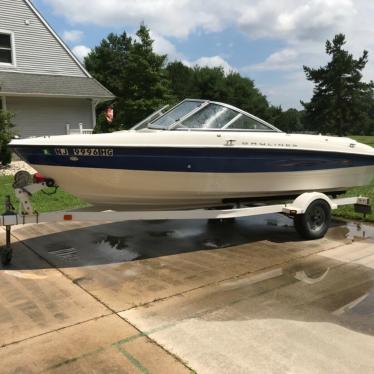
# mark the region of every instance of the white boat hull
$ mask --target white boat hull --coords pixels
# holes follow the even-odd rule
[[[367,166],[310,171],[251,173],[205,173],[183,172],[146,171],[116,169],[103,169],[40,165],[31,165],[43,175],[53,178],[58,185],[63,189],[94,205],[121,210],[148,209],[163,209],[208,207],[220,205],[225,199],[240,199],[294,195],[309,191],[317,191],[326,192],[341,191],[356,186],[363,186],[369,184],[374,174],[374,166]]]

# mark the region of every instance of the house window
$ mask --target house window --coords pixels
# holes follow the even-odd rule
[[[13,58],[12,47],[12,35],[9,33],[0,32],[0,63],[13,65],[14,63]]]

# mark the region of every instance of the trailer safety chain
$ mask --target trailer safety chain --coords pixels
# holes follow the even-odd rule
[[[8,195],[6,196],[5,205],[5,211],[4,215],[6,215],[11,214],[15,212],[15,209],[12,203],[11,204],[11,199],[10,195]]]
[[[41,190],[42,193],[48,196],[50,196],[56,194],[59,187],[60,186],[54,186],[53,189],[54,187],[54,191],[52,192],[48,192],[44,190]]]

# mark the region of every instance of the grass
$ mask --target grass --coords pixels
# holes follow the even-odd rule
[[[351,138],[357,140],[357,141],[371,146],[374,147],[374,136],[348,136]]]
[[[41,192],[39,192],[32,197],[33,207],[39,212],[43,212],[61,210],[65,210],[89,206],[87,204],[76,197],[59,189],[56,194],[47,197]],[[13,177],[7,176],[0,176],[0,214],[4,211],[3,203],[7,195],[11,196],[12,203],[16,208],[18,204],[12,186],[13,181]],[[354,188],[348,190],[345,196],[362,196],[369,197],[373,203],[374,203],[374,178],[369,186]],[[334,215],[348,219],[357,219],[362,218],[362,215],[355,213],[353,207],[345,206],[334,211]],[[349,136],[352,138],[360,142],[370,145],[374,148],[374,136]],[[374,204],[373,204],[373,212],[365,218],[367,219],[365,220],[374,222]],[[54,190],[53,189],[49,189],[48,193]]]
[[[373,212],[369,215],[366,216],[366,221],[374,222],[374,178],[369,186],[360,187],[349,189],[344,196],[362,196],[370,198],[372,204]],[[334,215],[340,217],[348,219],[358,219],[362,218],[362,214],[355,213],[353,207],[349,206],[344,206],[334,211]],[[354,139],[360,142],[374,147],[374,136],[350,136],[350,138]]]
[[[374,179],[369,186],[353,188],[347,191],[345,195],[338,197],[361,196],[370,198],[371,204],[373,209],[372,213],[366,216],[365,221],[369,221],[374,222]],[[352,206],[344,206],[339,208],[333,212],[334,216],[341,217],[347,219],[362,219],[362,214],[355,213]]]
[[[60,189],[58,189],[57,193],[50,196],[46,196],[41,192],[36,193],[31,199],[34,208],[39,212],[43,212],[63,210],[84,207],[88,205],[76,197],[63,191]],[[7,195],[11,196],[11,201],[14,207],[18,209],[18,202],[15,196],[14,191],[12,186],[13,180],[13,176],[0,176],[0,214],[4,212],[4,203]],[[47,189],[46,191],[49,193],[54,191],[54,189]]]

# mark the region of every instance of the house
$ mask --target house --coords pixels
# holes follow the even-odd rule
[[[11,111],[15,116],[13,121],[20,136],[32,136],[66,134],[70,128],[78,128],[78,124],[89,131],[94,128],[96,119],[95,108],[99,102],[114,99],[113,94],[92,77],[29,0],[0,0],[0,109]]]

